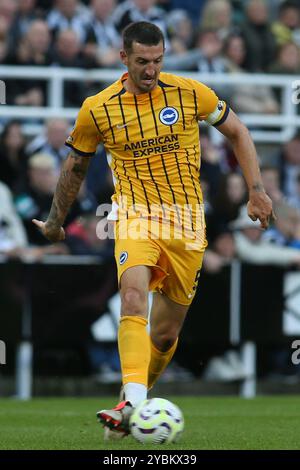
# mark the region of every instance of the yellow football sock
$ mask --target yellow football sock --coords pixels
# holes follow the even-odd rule
[[[175,352],[178,341],[178,337],[175,342],[170,349],[164,352],[160,351],[154,346],[152,341],[150,341],[151,345],[151,357],[148,374],[148,389],[152,388],[152,387],[164,370],[171,360]]]
[[[145,318],[138,316],[121,316],[118,337],[118,343],[122,372],[123,385],[132,382],[143,384],[147,387],[148,375],[148,370],[150,359],[150,339],[146,327],[148,322]]]

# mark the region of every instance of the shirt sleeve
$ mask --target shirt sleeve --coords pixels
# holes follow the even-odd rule
[[[98,127],[97,122],[92,111],[89,106],[89,101],[87,98],[83,103],[83,104],[78,114],[76,122],[74,127],[66,141],[65,144],[75,150],[79,155],[86,156],[93,156],[95,153],[98,145],[102,139],[100,130]]]
[[[213,90],[201,83],[195,81],[195,87],[197,107],[197,120],[205,120],[212,125],[217,126],[221,124],[225,121],[227,117],[229,112],[229,108],[225,101],[219,99]]]

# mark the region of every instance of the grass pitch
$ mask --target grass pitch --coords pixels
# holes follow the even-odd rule
[[[113,406],[115,398],[62,398],[34,399],[28,402],[21,402],[11,399],[0,399],[0,428],[1,432],[0,449],[33,450],[37,449],[58,450],[108,450],[167,449],[186,450],[217,449],[221,450],[238,449],[300,449],[300,396],[266,396],[248,400],[232,397],[172,397],[167,397],[182,409],[185,419],[185,430],[179,443],[173,445],[153,446],[143,446],[130,437],[118,442],[103,442],[103,430],[96,420],[95,414],[98,409]]]

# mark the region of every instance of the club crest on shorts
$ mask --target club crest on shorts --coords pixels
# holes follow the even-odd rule
[[[121,253],[119,259],[119,264],[122,265],[125,263],[128,258],[128,252],[124,251],[122,252]]]
[[[165,107],[160,111],[159,116],[160,121],[165,125],[169,125],[169,126],[174,124],[178,121],[179,115],[178,111],[173,107]]]

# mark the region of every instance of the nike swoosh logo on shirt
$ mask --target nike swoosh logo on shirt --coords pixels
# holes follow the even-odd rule
[[[126,123],[122,124],[117,124],[116,127],[117,129],[121,129],[126,127],[127,126],[129,125]]]

